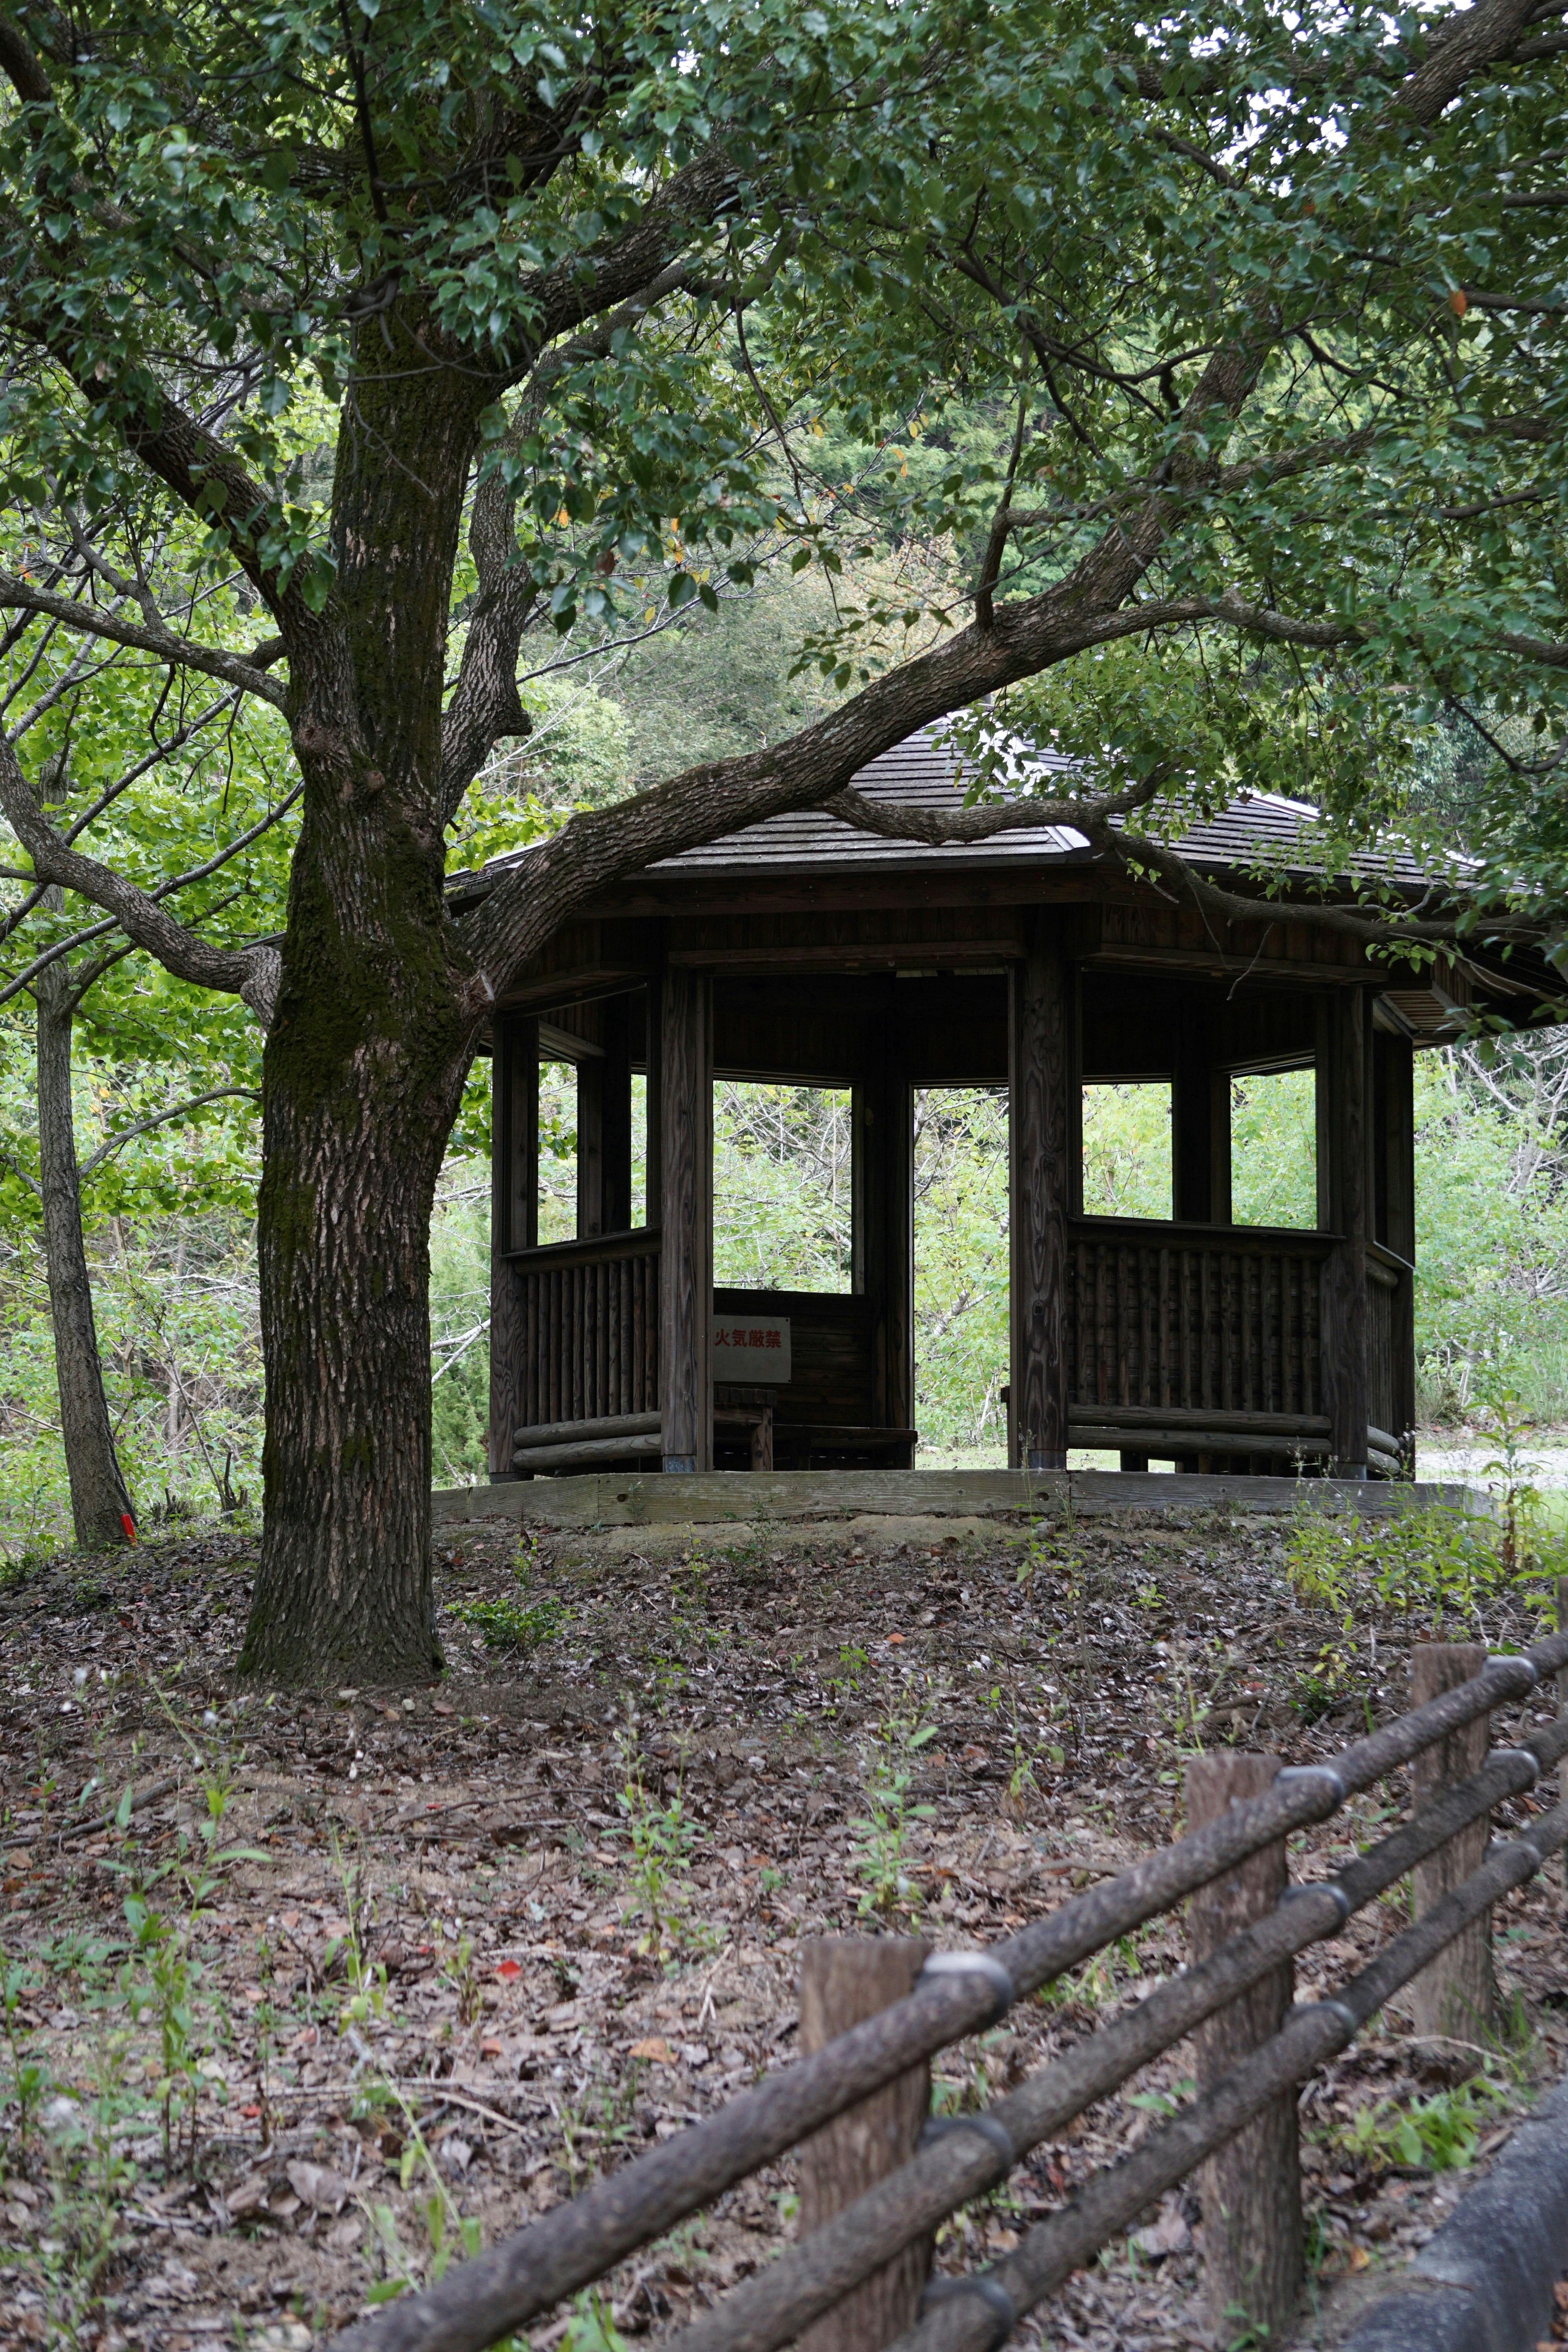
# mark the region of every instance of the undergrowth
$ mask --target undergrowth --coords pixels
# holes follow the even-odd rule
[[[532,1537],[523,1535],[513,1572],[518,1592],[498,1601],[480,1600],[454,1604],[451,1612],[459,1621],[476,1628],[488,1646],[513,1655],[529,1656],[543,1643],[558,1635],[566,1622],[566,1612],[559,1600],[548,1595],[531,1601],[529,1595],[537,1552]]]

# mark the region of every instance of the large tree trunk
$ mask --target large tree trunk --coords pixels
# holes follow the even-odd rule
[[[436,1182],[472,1053],[479,1011],[444,913],[440,720],[447,597],[478,395],[459,382],[463,415],[446,410],[421,364],[362,388],[353,425],[341,436],[335,497],[340,562],[330,630],[291,656],[292,736],[306,789],[278,998],[265,1051],[263,1171],[258,1202],[258,1265],[267,1398],[264,1538],[240,1669],[294,1683],[394,1681],[439,1672],[430,1562],[431,1385],[427,1239]]]
[[[131,1533],[132,1506],[116,1455],[104,1390],[82,1226],[71,1083],[74,1005],[69,968],[63,959],[38,974],[36,981],[37,1107],[44,1232],[62,1429],[76,1541],[84,1549],[122,1544]]]
[[[396,1681],[439,1672],[430,1561],[431,1390],[428,1304],[428,1231],[435,1184],[468,1058],[457,1038],[367,1036],[360,1049],[333,1056],[339,1008],[285,1000],[268,1045],[264,1170],[259,1200],[258,1248],[267,1394],[264,1541],[240,1670],[296,1683]],[[339,1059],[332,1086],[315,1084],[317,1057]]]

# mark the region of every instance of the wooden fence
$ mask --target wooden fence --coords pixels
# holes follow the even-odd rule
[[[515,1418],[523,1426],[577,1424],[658,1413],[658,1230],[648,1230],[563,1243],[514,1255],[519,1363]]]
[[[1316,1765],[1280,1769],[1277,1759],[1219,1754],[1188,1780],[1189,1833],[984,1951],[923,1953],[889,1940],[819,1950],[813,1998],[849,2026],[789,2066],[432,2286],[343,2331],[334,2352],[479,2352],[533,2319],[802,2142],[815,2229],[668,2341],[680,2352],[775,2352],[810,2329],[812,2352],[841,2344],[864,2352],[993,2352],[1025,2314],[1195,2168],[1219,2166],[1227,2225],[1205,2231],[1210,2304],[1278,2333],[1295,2291],[1300,2224],[1294,2132],[1296,2086],[1339,2052],[1394,1993],[1414,1982],[1425,2015],[1473,2011],[1491,1906],[1568,1843],[1568,1800],[1534,1819],[1526,1836],[1487,1849],[1488,1815],[1568,1754],[1568,1711],[1516,1747],[1486,1752],[1490,1714],[1568,1667],[1568,1632],[1510,1657],[1432,1644],[1417,1653],[1413,1710]],[[944,2119],[916,2140],[909,2089],[937,2050],[995,2023],[1014,2003],[1190,1895],[1194,1963],[984,2112]],[[993,2269],[923,2285],[931,2232],[955,2209],[1001,2184],[1031,2150],[1188,2034],[1199,2037],[1199,2094],[1127,2157],[1097,2173]],[[1287,1885],[1287,1838],[1415,1761],[1418,1806],[1410,1819],[1328,1880]],[[1289,2006],[1293,1955],[1340,1932],[1350,1916],[1414,1873],[1416,1918],[1327,1999]],[[1285,2249],[1271,2269],[1256,2259],[1259,2242]],[[854,2314],[837,2334],[826,2315]]]

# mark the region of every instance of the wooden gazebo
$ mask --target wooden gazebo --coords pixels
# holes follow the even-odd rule
[[[1518,981],[1474,962],[1405,973],[1369,959],[1354,938],[1291,918],[1219,925],[1092,855],[1074,835],[1049,827],[944,849],[892,842],[814,812],[772,820],[653,866],[560,932],[495,1015],[490,1467],[492,1479],[620,1465],[683,1473],[718,1468],[912,1466],[914,1455],[912,1095],[919,1087],[1006,1085],[1010,1167],[1009,1457],[1016,1467],[1061,1468],[1069,1446],[1115,1449],[1125,1470],[1159,1459],[1212,1471],[1329,1469],[1340,1476],[1413,1475],[1413,1050],[1452,1034],[1469,1002],[1520,1003]],[[716,1290],[712,1279],[712,1087],[716,1076],[852,1089],[854,1285],[848,1294]],[[1309,1066],[1317,1073],[1317,1230],[1237,1226],[1230,1222],[1230,1076]],[[1079,1177],[1082,1085],[1152,1078],[1172,1084],[1173,1199],[1168,1222],[1084,1214]],[[541,1059],[577,1065],[577,1238],[538,1244],[538,1074]],[[1220,880],[1296,841],[1303,814],[1293,803],[1253,796],[1193,834],[1184,854]],[[872,762],[856,781],[867,795],[957,808],[952,759],[939,737],[924,731]],[[647,1073],[647,1199],[632,1199],[632,1080]]]

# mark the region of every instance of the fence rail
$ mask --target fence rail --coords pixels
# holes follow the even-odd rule
[[[482,2352],[951,2043],[994,2023],[1016,2001],[1200,1888],[1206,1888],[1380,1780],[1568,1667],[1568,1632],[1558,1632],[1520,1655],[1489,1658],[1481,1671],[1318,1764],[1279,1770],[1271,1786],[984,1952],[943,1953],[927,1960],[914,1991],[437,2283],[339,2335],[333,2352]],[[1300,1885],[1181,1978],[1173,1979],[981,2115],[954,2118],[952,2127],[673,2338],[680,2352],[774,2352],[968,2200],[998,2184],[1033,2147],[1319,1939],[1568,1755],[1568,1712],[1514,1748],[1499,1750],[1331,1879]],[[1568,1842],[1568,1800],[1489,1856],[1331,1997],[1290,2010],[1282,2026],[1121,2162],[1095,2175],[1065,2207],[1028,2231],[1003,2263],[965,2280],[933,2282],[925,2312],[898,2340],[896,2352],[992,2352],[1021,2316],[1136,2216],[1348,2042],[1375,2011]]]

